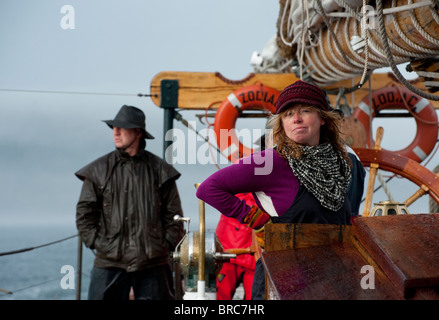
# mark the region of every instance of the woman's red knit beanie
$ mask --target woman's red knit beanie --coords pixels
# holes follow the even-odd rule
[[[299,80],[286,87],[280,94],[276,102],[276,114],[278,114],[290,107],[294,105],[299,103],[316,107],[325,111],[329,111],[332,110],[328,102],[327,96],[325,91],[314,85],[301,80]]]

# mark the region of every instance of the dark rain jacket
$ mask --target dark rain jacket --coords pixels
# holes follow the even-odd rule
[[[75,173],[78,178],[84,181],[77,207],[76,222],[79,233],[86,247],[96,250],[95,266],[104,268],[111,267],[120,267],[130,272],[141,270],[151,266],[162,265],[169,262],[170,253],[175,247],[183,236],[183,228],[181,223],[174,222],[173,217],[182,214],[181,204],[175,180],[181,175],[173,167],[160,158],[147,151],[141,150],[134,158],[117,149],[112,152],[99,158]]]

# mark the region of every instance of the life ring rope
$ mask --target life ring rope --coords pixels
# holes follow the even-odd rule
[[[421,98],[421,100],[412,108],[416,110],[414,113],[408,104],[402,93],[399,86],[395,86],[398,90],[402,99],[401,99],[409,113],[416,119],[426,124],[433,124],[439,126],[439,121],[429,121],[417,115],[422,111],[422,110],[430,104],[430,102],[425,98]]]

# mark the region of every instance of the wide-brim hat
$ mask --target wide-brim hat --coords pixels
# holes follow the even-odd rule
[[[299,80],[286,87],[280,94],[276,102],[276,115],[287,109],[297,104],[303,104],[313,106],[324,111],[331,111],[332,107],[329,105],[326,92],[320,88],[310,83],[300,80]]]
[[[145,116],[142,110],[132,106],[123,105],[113,120],[101,120],[106,123],[110,128],[117,127],[128,129],[132,129],[139,128],[142,130],[144,139],[155,139],[150,133],[146,131],[145,120]]]

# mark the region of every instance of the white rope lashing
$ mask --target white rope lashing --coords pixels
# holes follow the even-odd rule
[[[392,195],[388,186],[379,170],[377,172],[377,177],[389,201],[394,201],[394,199]]]

